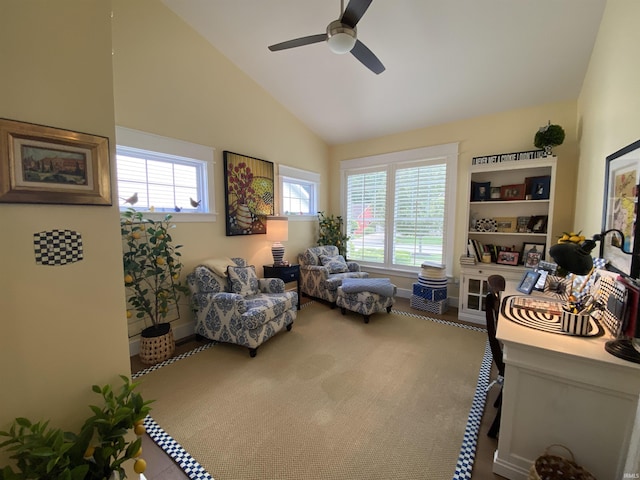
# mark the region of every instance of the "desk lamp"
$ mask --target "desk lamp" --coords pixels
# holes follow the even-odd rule
[[[616,229],[610,229],[599,234],[595,234],[591,240],[585,240],[582,244],[570,243],[556,244],[550,248],[549,253],[556,263],[571,273],[579,275],[588,275],[593,267],[593,260],[590,253],[595,247],[597,241],[601,242],[600,252],[602,256],[603,248],[602,242],[607,234],[615,232],[621,237],[621,242],[611,243],[627,255],[634,255],[623,247],[625,238],[623,233]],[[636,363],[640,363],[640,321],[627,321],[618,339],[607,341],[605,345],[605,350],[616,357]],[[638,317],[638,312],[630,312],[634,319]],[[639,305],[635,304],[636,310]]]
[[[287,265],[283,260],[285,249],[281,242],[288,240],[288,217],[284,216],[269,216],[267,219],[267,230],[266,234],[268,240],[273,242],[272,248],[273,264],[275,266]]]

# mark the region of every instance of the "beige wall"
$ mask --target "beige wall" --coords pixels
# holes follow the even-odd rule
[[[158,0],[114,0],[113,44],[115,116],[117,125],[204,145],[215,148],[215,200],[219,215],[217,223],[179,223],[174,233],[176,241],[184,245],[182,252],[186,274],[201,260],[219,255],[243,257],[256,266],[261,277],[263,265],[272,263],[271,244],[261,235],[226,237],[224,214],[223,151],[227,150],[274,162],[277,176],[278,163],[321,173],[320,209],[326,209],[328,194],[328,150],[326,145],[305,126]],[[297,254],[317,240],[317,221],[290,221],[285,259],[295,262]],[[181,308],[182,318],[175,326],[191,320],[192,315],[188,308]]]
[[[430,127],[360,142],[336,146],[330,148],[331,168],[331,211],[340,212],[340,160],[355,158],[454,142],[459,142],[459,156],[457,178],[457,199],[455,225],[454,262],[453,270],[455,278],[459,276],[459,266],[457,259],[464,252],[466,235],[465,215],[468,190],[468,172],[473,157],[477,156],[533,150],[533,138],[538,128],[550,121],[563,126],[566,132],[565,142],[553,151],[558,157],[558,173],[554,217],[553,234],[572,228],[577,169],[576,102],[563,102],[490,115],[452,123]],[[415,279],[397,277],[393,281],[401,288],[410,289]],[[450,295],[454,297],[458,293],[452,287]]]
[[[0,204],[2,268],[0,279],[0,429],[5,429],[16,415],[51,420],[55,426],[74,428],[92,413],[87,405],[100,399],[91,391],[91,385],[119,381],[118,374],[130,374],[122,279],[120,238],[117,207],[16,204]],[[110,4],[101,0],[68,0],[63,2],[3,0],[0,10],[0,53],[4,72],[0,76],[0,116],[7,118],[109,137],[113,154],[115,132],[112,86]],[[63,266],[36,266],[32,234],[51,229],[70,229],[82,234],[85,260]]]
[[[605,161],[606,157],[640,138],[640,64],[637,60],[640,56],[640,31],[637,22],[640,17],[640,3],[636,0],[608,0],[598,36],[578,104],[580,160],[575,226],[591,233],[599,232],[601,227],[604,186]]]

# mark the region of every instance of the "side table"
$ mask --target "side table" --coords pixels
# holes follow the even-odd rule
[[[293,265],[282,266],[268,265],[263,265],[264,273],[264,278],[278,278],[282,280],[286,283],[296,281],[297,285],[298,302],[297,309],[300,310],[300,300],[301,296],[300,283],[300,266],[297,264]]]

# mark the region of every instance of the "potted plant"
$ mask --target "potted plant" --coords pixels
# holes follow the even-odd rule
[[[124,251],[123,256],[124,280],[127,291],[127,303],[136,313],[136,317],[145,321],[148,326],[141,332],[140,355],[141,361],[148,364],[154,364],[169,358],[173,353],[175,346],[170,324],[165,321],[170,310],[174,309],[179,317],[178,303],[181,293],[188,294],[188,288],[179,281],[182,267],[179,250],[182,246],[173,244],[170,232],[175,226],[171,221],[172,216],[168,214],[161,220],[157,221],[144,217],[143,213],[131,208],[121,214],[121,230]],[[127,316],[131,316],[130,309]]]
[[[134,391],[138,384],[131,383],[127,377],[121,376],[124,383],[117,393],[110,384],[100,387],[94,384],[93,391],[101,395],[105,404],[101,407],[90,405],[93,415],[86,420],[78,434],[50,427],[48,421],[34,423],[25,418],[16,418],[8,432],[0,431],[0,436],[9,438],[0,443],[0,448],[5,448],[15,462],[15,466],[6,466],[0,469],[0,480],[49,479],[72,480],[114,480],[127,478],[123,465],[126,461],[136,459],[133,468],[136,473],[142,473],[146,468],[146,463],[141,457],[141,435],[145,433],[143,421],[150,411],[149,405],[153,401],[144,401],[141,395]],[[132,429],[137,436],[132,439],[129,433]]]
[[[347,243],[350,237],[343,234],[343,220],[341,216],[334,217],[333,215],[329,216],[325,216],[324,212],[318,212],[319,222],[319,235],[318,244],[319,246],[328,245],[333,245],[337,247],[339,251],[339,254],[346,258],[347,252]]]
[[[565,136],[565,130],[559,125],[551,124],[549,120],[547,125],[539,129],[534,138],[534,143],[535,147],[545,149],[545,155],[550,156],[552,153],[552,147],[560,145],[564,142]]]

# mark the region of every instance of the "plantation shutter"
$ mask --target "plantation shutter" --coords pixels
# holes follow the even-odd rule
[[[445,227],[446,162],[425,164],[418,166],[397,167],[395,174],[395,189],[393,237],[393,265],[419,266],[426,260],[443,263],[443,235]]]
[[[385,247],[387,174],[385,170],[380,170],[363,173],[347,173],[347,210],[346,219],[347,233],[350,237],[348,244],[348,255],[349,259],[380,263],[384,263],[384,257]]]

